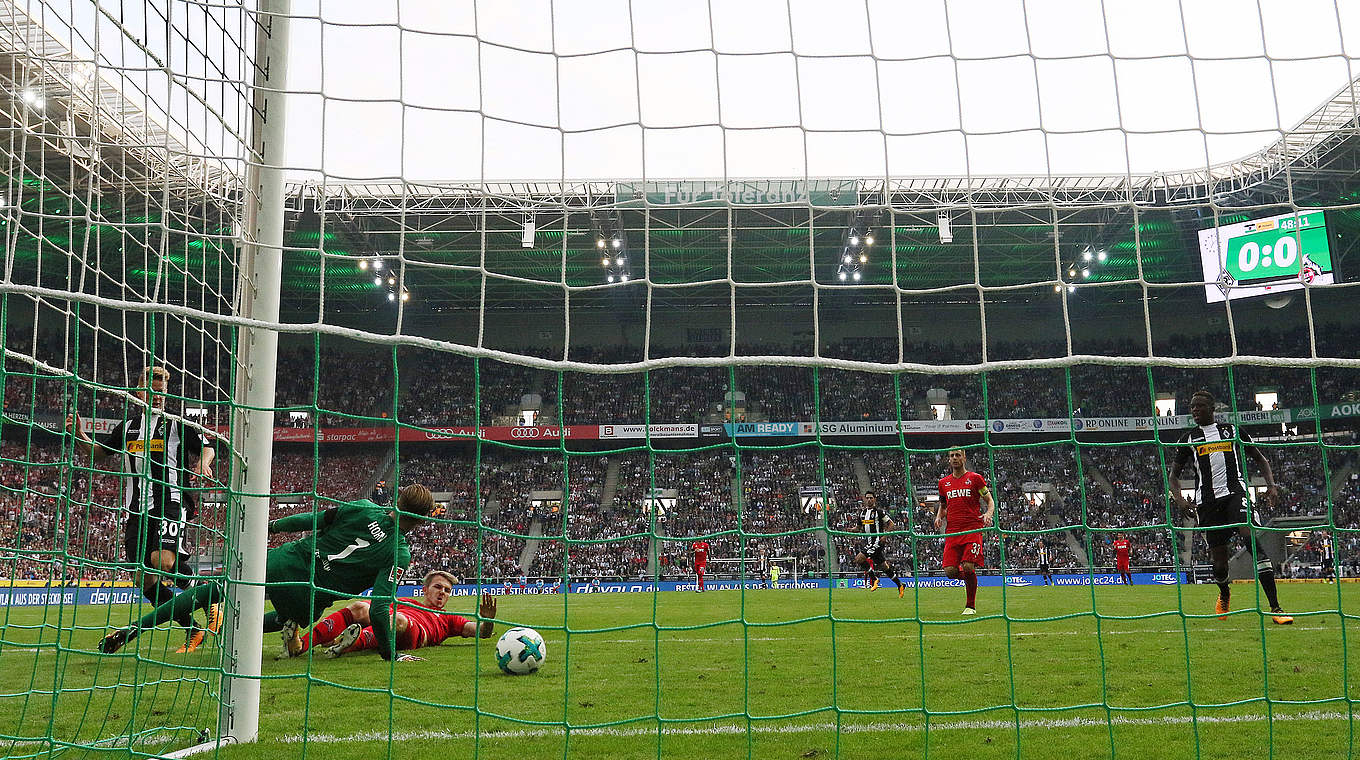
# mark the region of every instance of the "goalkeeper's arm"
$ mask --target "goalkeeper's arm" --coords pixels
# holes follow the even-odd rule
[[[378,651],[384,660],[391,660],[395,652],[395,645],[393,625],[395,618],[394,606],[398,579],[402,577],[410,560],[407,556],[403,565],[392,564],[375,578],[372,591],[372,601],[369,607],[369,617]]]
[[[318,529],[329,527],[336,520],[338,513],[338,508],[332,508],[319,512],[305,512],[280,518],[269,522],[268,534],[288,532],[308,532]]]

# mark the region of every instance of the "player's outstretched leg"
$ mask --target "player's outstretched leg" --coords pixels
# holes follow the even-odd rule
[[[209,582],[191,588],[153,610],[132,625],[113,631],[98,644],[98,651],[107,654],[115,653],[145,630],[186,615],[191,616],[195,609],[207,609],[212,605],[219,604],[221,600],[221,590],[217,583]]]
[[[314,625],[310,631],[301,636],[302,652],[315,646],[326,646],[343,634],[349,626],[357,622],[353,606],[360,603],[353,603],[323,618]]]

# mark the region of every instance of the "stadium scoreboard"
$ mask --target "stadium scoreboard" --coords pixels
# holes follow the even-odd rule
[[[1329,239],[1323,210],[1315,210],[1240,222],[1198,231],[1207,302],[1212,303],[1299,290],[1307,285],[1332,284],[1334,280]]]

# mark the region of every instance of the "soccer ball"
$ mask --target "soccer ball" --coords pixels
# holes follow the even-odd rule
[[[496,652],[497,663],[503,672],[513,675],[529,674],[538,670],[546,659],[546,645],[541,635],[531,628],[519,627],[506,631],[497,642]]]

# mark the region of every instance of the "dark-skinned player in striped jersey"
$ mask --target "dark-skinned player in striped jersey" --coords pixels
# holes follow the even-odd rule
[[[1230,610],[1229,547],[1235,534],[1243,535],[1256,559],[1256,576],[1271,609],[1271,621],[1280,625],[1293,624],[1293,618],[1283,612],[1278,600],[1272,562],[1259,542],[1255,540],[1253,528],[1261,527],[1259,516],[1248,504],[1247,477],[1242,452],[1255,462],[1266,483],[1265,500],[1272,505],[1278,502],[1278,490],[1269,461],[1251,442],[1250,437],[1235,425],[1216,422],[1214,415],[1215,398],[1208,390],[1199,390],[1192,395],[1190,410],[1195,425],[1184,434],[1170,473],[1171,497],[1182,509],[1196,517],[1209,546],[1215,581],[1220,591],[1215,609],[1222,620]],[[1194,477],[1196,503],[1192,503],[1179,491],[1180,474],[1188,464]],[[1241,454],[1236,444],[1239,440],[1241,444]]]

